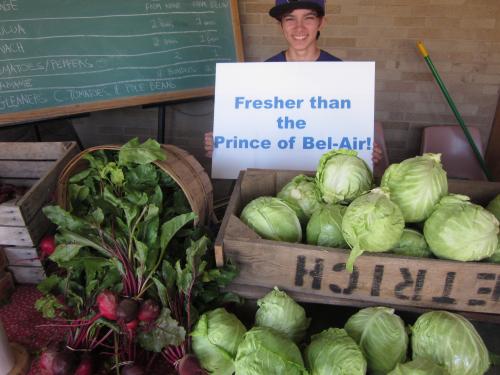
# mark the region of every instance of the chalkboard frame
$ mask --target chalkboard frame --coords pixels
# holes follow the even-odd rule
[[[51,119],[91,112],[135,106],[196,98],[205,97],[210,96],[214,94],[214,87],[205,87],[203,88],[193,89],[144,95],[129,97],[118,97],[113,99],[59,106],[53,106],[33,110],[29,110],[0,114],[0,127],[17,124]],[[232,27],[235,44],[235,48],[236,58],[238,62],[244,61],[243,45],[237,0],[229,0],[230,4],[231,18]]]

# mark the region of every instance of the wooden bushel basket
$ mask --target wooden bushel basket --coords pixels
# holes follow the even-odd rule
[[[184,150],[172,145],[160,145],[166,154],[166,160],[153,162],[156,166],[166,173],[171,176],[178,185],[183,191],[189,203],[192,210],[198,216],[194,224],[207,225],[213,218],[213,188],[210,179],[201,165],[193,156]],[[120,150],[120,145],[103,145],[86,149],[74,157],[61,172],[57,188],[57,203],[66,210],[68,202],[67,190],[70,177],[83,170],[87,167],[87,161],[82,159],[85,154],[100,150]]]

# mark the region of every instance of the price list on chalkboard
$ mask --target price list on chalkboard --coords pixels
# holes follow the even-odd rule
[[[242,54],[239,39],[239,22],[235,23],[236,1],[226,0],[89,0],[85,1],[69,0],[0,0],[0,124],[4,115],[33,111],[44,109],[43,114],[60,107],[64,108],[61,113],[75,113],[85,110],[88,103],[101,103],[89,109],[108,108],[159,101],[163,99],[201,96],[207,88],[213,88],[215,80],[215,64],[219,62],[232,62],[240,60]],[[10,121],[20,116],[9,116]]]

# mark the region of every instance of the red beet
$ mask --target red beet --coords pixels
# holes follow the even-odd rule
[[[137,328],[138,324],[139,321],[136,319],[125,324],[126,327],[128,331],[132,333],[135,332],[136,328]]]
[[[197,358],[193,354],[188,354],[183,357],[179,362],[177,370],[179,375],[206,375],[206,373],[201,367]]]
[[[116,313],[118,320],[122,320],[126,323],[130,322],[136,319],[137,317],[139,307],[137,301],[133,299],[123,299],[119,304],[117,308]]]
[[[130,364],[124,366],[121,371],[121,375],[145,375],[145,373],[143,369],[139,366],[134,364]]]
[[[52,363],[52,375],[69,375],[73,373],[75,369],[76,365],[75,357],[75,353],[70,351],[65,350],[57,353],[54,357]]]
[[[81,361],[76,370],[74,375],[92,375],[93,373],[93,363],[91,357],[87,355],[87,356],[82,357]]]
[[[151,322],[156,320],[160,314],[160,309],[159,305],[153,300],[149,299],[142,302],[142,303],[140,307],[138,315],[138,319],[141,321],[147,322]]]
[[[55,348],[49,348],[42,353],[40,357],[39,363],[39,367],[41,375],[53,375],[52,366],[53,361],[55,356],[57,352]]]
[[[101,292],[97,297],[97,303],[98,309],[101,315],[106,318],[112,320],[117,320],[117,313],[118,299],[116,295],[108,290]]]
[[[43,259],[44,258],[50,256],[55,250],[56,248],[55,239],[53,235],[45,235],[41,240],[39,244],[39,248]]]

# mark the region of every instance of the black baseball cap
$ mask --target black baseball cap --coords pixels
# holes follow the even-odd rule
[[[271,16],[279,20],[286,13],[292,11],[296,9],[312,9],[317,11],[319,16],[324,16],[325,12],[325,0],[276,0],[275,5],[269,12],[270,16]]]

